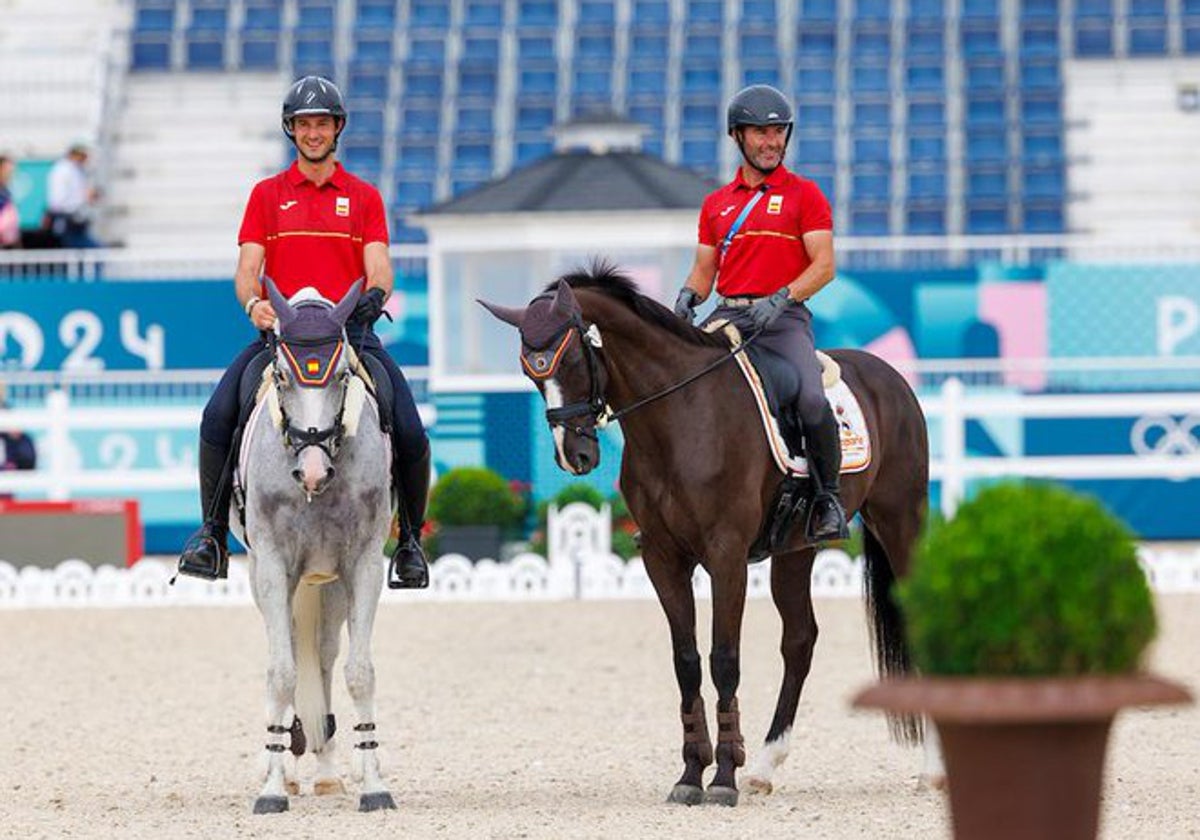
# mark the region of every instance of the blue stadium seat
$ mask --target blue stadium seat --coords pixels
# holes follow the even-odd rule
[[[792,153],[802,166],[823,165],[833,165],[836,161],[833,134],[817,134],[800,134],[794,137],[791,144],[792,148]]]
[[[911,128],[923,128],[928,129],[945,127],[945,102],[941,99],[928,99],[910,98],[908,102],[908,123]]]
[[[490,172],[492,165],[492,146],[490,138],[486,141],[471,140],[455,142],[454,147],[452,170],[457,174],[462,174],[474,172]]]
[[[999,24],[995,22],[964,22],[959,34],[963,53],[968,58],[975,56],[992,56],[1001,57],[1000,37]]]
[[[553,26],[558,23],[557,4],[552,0],[520,0],[518,8],[518,22],[521,27],[529,25]]]
[[[698,133],[704,131],[712,131],[715,127],[720,125],[724,113],[721,103],[714,97],[688,97],[683,103],[681,109],[681,127],[683,131],[694,131]]]
[[[381,102],[387,100],[389,83],[387,70],[375,67],[366,67],[355,64],[350,67],[349,79],[346,91],[347,96],[356,100],[360,100]]]
[[[942,26],[931,26],[923,24],[909,26],[906,31],[906,42],[905,47],[907,56],[920,56],[934,58],[939,62],[944,62],[945,56],[944,31]]]
[[[993,200],[978,202],[969,202],[966,213],[966,234],[1002,234],[1010,232],[1006,204]]]
[[[793,170],[798,172],[804,177],[815,182],[827,197],[832,198],[836,169],[832,166],[825,166],[807,165],[802,161],[794,161],[790,165]]]
[[[1165,23],[1167,19],[1167,12],[1165,0],[1129,0],[1127,15],[1133,25],[1142,22],[1154,22]]]
[[[891,54],[891,34],[890,29],[876,25],[860,25],[855,27],[852,39],[852,49],[854,61],[864,58],[876,58],[885,60]]]
[[[546,130],[554,124],[555,116],[554,105],[538,105],[522,104],[517,107],[515,125],[516,131]]]
[[[859,21],[865,21],[888,22],[891,14],[892,4],[889,0],[858,0],[855,4],[855,19]]]
[[[413,208],[427,206],[433,202],[434,194],[434,185],[432,181],[423,181],[408,177],[398,179],[396,186],[395,201],[397,206]]]
[[[465,11],[465,23],[469,26],[477,26],[500,27],[503,23],[504,7],[503,0],[467,0]]]
[[[719,91],[721,86],[721,68],[719,64],[704,64],[697,62],[689,66],[685,64],[683,71],[682,86],[683,93],[699,93],[715,91]]]
[[[435,69],[417,68],[406,67],[403,73],[403,89],[402,93],[405,99],[422,98],[440,100],[442,95],[443,83],[443,75],[440,68]]]
[[[359,0],[356,15],[356,24],[357,28],[393,29],[395,25],[395,3],[387,0]]]
[[[884,94],[890,91],[890,72],[887,64],[857,63],[852,66],[851,79],[851,87],[856,95],[876,93]]]
[[[911,235],[939,236],[946,234],[945,213],[944,205],[926,205],[918,204],[907,206],[905,212],[906,232]]]
[[[409,50],[406,64],[412,66],[420,65],[440,67],[444,61],[445,51],[445,39],[440,37],[412,37],[409,42]]]
[[[1075,0],[1074,15],[1076,19],[1102,19],[1110,22],[1114,19],[1113,0]]]
[[[241,41],[241,67],[250,70],[264,70],[277,68],[279,63],[277,34],[244,32]]]
[[[743,87],[756,84],[766,84],[777,86],[782,75],[780,66],[773,62],[766,64],[743,62],[741,83],[738,87]]]
[[[516,144],[516,159],[518,164],[526,164],[545,157],[553,152],[553,143],[548,139],[539,136],[526,138],[518,137]]]
[[[723,18],[723,2],[719,0],[685,0],[685,18],[689,24],[710,24],[721,25]]]
[[[1135,56],[1161,56],[1167,54],[1167,28],[1165,22],[1160,24],[1153,24],[1131,25],[1129,29],[1129,54]]]
[[[815,26],[805,23],[798,26],[796,42],[796,53],[798,61],[821,62],[829,63],[834,60],[837,50],[837,34],[834,28],[822,25]]]
[[[669,48],[668,33],[664,30],[634,30],[631,35],[630,46],[630,60],[645,60],[661,63],[665,62],[668,56]]]
[[[582,61],[594,60],[599,61],[612,61],[614,49],[612,32],[599,32],[594,31],[582,31],[578,34],[575,51],[575,59]]]
[[[1004,128],[979,128],[968,124],[965,142],[965,157],[969,164],[988,163],[1002,163],[1008,159],[1007,138]]]
[[[1008,168],[1002,165],[972,165],[966,171],[966,194],[972,198],[995,199],[1003,199],[1008,194]]]
[[[1025,196],[1031,198],[1052,199],[1058,201],[1063,199],[1066,187],[1064,169],[1062,165],[1054,164],[1046,165],[1033,165],[1025,167],[1022,182]]]
[[[1020,68],[1020,83],[1023,90],[1027,92],[1040,91],[1056,91],[1061,89],[1060,62],[1057,59],[1053,60],[1022,61]]]
[[[191,19],[188,28],[189,32],[204,33],[215,33],[223,35],[227,27],[228,19],[228,9],[225,5],[213,6],[200,5],[193,3],[191,11]]]
[[[1187,54],[1193,55],[1200,52],[1200,18],[1186,21],[1183,30],[1183,51]]]
[[[353,111],[352,118],[347,124],[347,131],[353,129],[355,136],[380,138],[383,134],[385,121],[382,106],[373,107],[361,105]]]
[[[860,135],[856,134],[852,142],[854,159],[856,164],[871,163],[877,163],[886,164],[891,162],[890,138],[886,135]]]
[[[1025,0],[1021,5],[1021,16],[1025,19],[1058,19],[1060,0]]]
[[[518,75],[518,88],[520,95],[541,95],[552,96],[556,93],[557,79],[557,73],[553,66],[541,69],[521,69]]]
[[[297,65],[321,66],[333,64],[332,47],[332,42],[330,38],[310,35],[296,37],[294,57]]]
[[[460,68],[458,94],[462,97],[476,97],[490,100],[495,97],[497,89],[497,71],[493,69],[472,69]]]
[[[1037,126],[1042,125],[1057,126],[1061,124],[1062,117],[1060,97],[1055,93],[1031,93],[1023,98],[1021,109],[1021,116],[1023,124],[1027,126]]]
[[[944,201],[947,195],[946,173],[944,169],[940,168],[920,166],[911,168],[908,173],[908,180],[907,187],[910,200],[923,200],[927,202],[938,201]]]
[[[370,180],[376,181],[382,165],[381,149],[378,142],[360,141],[352,137],[346,137],[339,145],[339,154],[347,168],[360,177],[366,178],[370,175]]]
[[[777,19],[777,13],[775,0],[742,0],[741,19],[743,27],[758,24],[769,27],[775,26]]]
[[[577,20],[580,25],[595,24],[611,27],[615,22],[614,0],[580,0]]]
[[[1082,57],[1107,57],[1113,54],[1112,28],[1108,22],[1096,25],[1079,25],[1075,31],[1075,55]]]
[[[773,56],[778,50],[776,34],[772,31],[743,31],[739,35],[739,54],[744,61],[750,58],[759,58],[765,56]]]
[[[134,23],[134,30],[138,33],[171,32],[174,26],[175,6],[163,7],[145,7],[139,6],[136,11]]]
[[[851,180],[851,195],[855,200],[864,199],[875,201],[886,201],[891,196],[891,183],[890,170],[885,168],[867,167],[857,167],[853,172]]]
[[[475,35],[464,38],[462,64],[495,66],[499,60],[500,50],[499,36],[495,35]]]
[[[415,142],[419,144],[431,141],[438,133],[440,129],[440,108],[436,103],[424,106],[414,105],[410,102],[402,110],[399,128],[401,137],[407,142]]]
[[[946,18],[945,0],[910,0],[908,4],[908,13],[910,21],[919,21],[923,23],[934,23],[938,25],[943,25]]]
[[[131,63],[133,70],[164,70],[170,68],[171,52],[171,39],[169,34],[163,33],[135,33],[132,38]]]
[[[661,96],[666,94],[666,69],[660,66],[653,69],[647,69],[631,68],[628,83],[628,90],[631,97],[636,97],[640,95],[649,96]]]
[[[719,61],[722,56],[722,39],[720,34],[716,32],[690,32],[685,36],[684,47],[684,65],[685,71],[689,62],[695,60]]]
[[[711,172],[715,170],[718,157],[717,139],[710,130],[704,135],[684,136],[681,145],[681,158],[680,162],[683,166],[696,170]]]
[[[796,70],[795,87],[798,96],[813,94],[821,96],[832,96],[836,90],[836,79],[833,67],[824,63],[815,65],[802,65]]]
[[[1006,119],[1005,108],[1005,98],[1003,93],[981,93],[968,96],[966,106],[966,120],[968,125],[980,126],[985,125],[1003,125]]]
[[[247,4],[244,9],[243,30],[267,33],[278,33],[281,27],[281,10],[279,6],[273,3],[261,4]]]
[[[857,236],[886,236],[889,232],[889,213],[886,205],[873,204],[852,204],[850,212],[850,234]]]
[[[550,33],[540,35],[522,35],[518,40],[518,52],[522,61],[535,60],[552,60],[556,57],[554,36]]]
[[[808,22],[821,22],[832,23],[837,21],[837,0],[807,0],[803,4],[799,17],[802,30]]]
[[[628,108],[628,116],[631,121],[645,125],[660,133],[664,125],[663,109],[661,99],[653,102],[635,103]]]
[[[410,15],[410,27],[417,29],[445,30],[450,24],[450,5],[442,0],[411,0]]]
[[[392,38],[390,34],[379,34],[359,31],[355,39],[354,58],[360,64],[367,64],[390,65],[392,60]]]
[[[421,172],[431,176],[436,167],[437,159],[436,142],[431,140],[419,142],[402,142],[398,148],[397,161],[397,168],[406,172]]]
[[[1006,89],[1005,66],[1004,58],[987,56],[972,58],[964,63],[965,85],[968,91],[973,94],[991,93],[996,94],[1002,93]]]
[[[667,24],[670,20],[670,5],[669,0],[634,0],[632,15],[632,20],[635,24],[642,23]]]
[[[927,64],[910,64],[906,69],[906,89],[911,92],[939,92],[945,89],[944,69],[941,63],[933,63]]]
[[[492,135],[494,126],[494,113],[492,107],[482,107],[462,106],[457,110],[456,125],[456,130],[460,133]]]
[[[1031,201],[1023,203],[1025,232],[1034,233],[1060,233],[1066,230],[1062,203],[1055,201]]]
[[[1049,129],[1039,129],[1035,128],[1027,131],[1023,138],[1023,159],[1027,164],[1034,163],[1048,163],[1061,162],[1063,158],[1063,140],[1061,130],[1057,128]]]
[[[1020,36],[1022,56],[1035,57],[1057,57],[1060,53],[1058,25],[1052,21],[1046,22],[1036,21],[1022,25]]]
[[[961,9],[961,15],[964,20],[972,20],[976,19],[987,20],[998,20],[1000,13],[1001,0],[962,0]]]
[[[301,0],[298,8],[297,33],[309,33],[329,36],[335,28],[336,15],[335,4],[326,0]]]
[[[853,106],[853,122],[855,129],[889,129],[891,122],[891,104],[889,100],[874,100],[860,99]]]
[[[942,132],[926,134],[909,131],[907,151],[909,163],[914,165],[923,163],[936,164],[944,163],[946,154],[946,138]]]
[[[806,100],[798,100],[795,107],[795,119],[797,131],[815,130],[824,133],[832,133],[834,126],[836,113],[833,100],[831,98],[824,101]]]
[[[573,94],[578,104],[583,100],[587,100],[589,106],[601,105],[612,101],[612,76],[610,67],[601,68],[585,66],[575,69],[573,82],[574,86]]]
[[[217,38],[206,36],[189,36],[186,43],[186,67],[191,70],[224,70],[225,43],[223,38]]]

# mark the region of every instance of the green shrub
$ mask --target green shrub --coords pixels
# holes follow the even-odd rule
[[[1093,499],[1054,485],[1003,483],[986,489],[958,510],[952,521],[932,523],[918,545],[911,574],[897,589],[915,665],[930,675],[1040,676],[1121,673],[1136,670],[1142,654],[1157,630],[1152,595],[1137,561],[1133,536],[1125,526]]]
[[[430,495],[428,515],[438,526],[483,525],[496,525],[508,530],[520,525],[525,513],[525,501],[504,478],[494,471],[483,467],[462,467],[449,470],[437,480]]]

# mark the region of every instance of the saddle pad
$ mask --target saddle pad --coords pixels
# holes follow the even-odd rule
[[[841,473],[861,472],[870,465],[871,458],[870,441],[865,419],[857,399],[840,375],[840,366],[830,357],[818,351],[818,356],[823,368],[822,384],[839,426],[842,451]],[[735,358],[753,394],[773,458],[782,473],[796,475],[808,475],[808,467],[805,459],[793,457],[781,434],[777,420],[771,413],[761,380],[746,353],[738,353]],[[724,324],[724,331],[734,348],[742,343],[740,335],[732,325]]]

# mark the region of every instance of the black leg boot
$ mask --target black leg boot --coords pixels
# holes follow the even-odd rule
[[[393,463],[393,476],[396,486],[398,498],[397,508],[400,521],[400,530],[397,546],[391,558],[387,580],[390,589],[421,589],[429,587],[429,567],[420,543],[420,535],[424,520],[430,480],[430,453],[427,447],[424,454],[416,460],[407,464]]]
[[[807,461],[815,489],[814,497],[807,524],[807,536],[814,542],[846,540],[849,536],[846,516],[839,497],[840,487],[841,452],[840,433],[836,419],[831,408],[827,406],[819,424],[805,427]]]
[[[202,509],[206,518],[203,525],[188,541],[179,560],[178,570],[180,574],[211,580],[227,578],[228,550],[227,546],[228,518],[233,483],[226,473],[229,449],[215,446],[201,440],[199,450],[199,463]]]

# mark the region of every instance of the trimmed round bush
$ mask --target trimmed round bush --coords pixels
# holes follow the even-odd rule
[[[511,526],[519,524],[524,514],[524,502],[504,478],[494,471],[483,467],[462,467],[449,470],[437,480],[430,495],[428,516],[442,526],[483,525]]]
[[[1138,562],[1132,533],[1096,500],[1055,485],[1004,483],[989,487],[961,507],[951,521],[932,524],[918,545],[910,575],[896,589],[914,662],[926,675],[1035,676],[1127,673],[1135,670],[1157,629],[1153,599]]]

